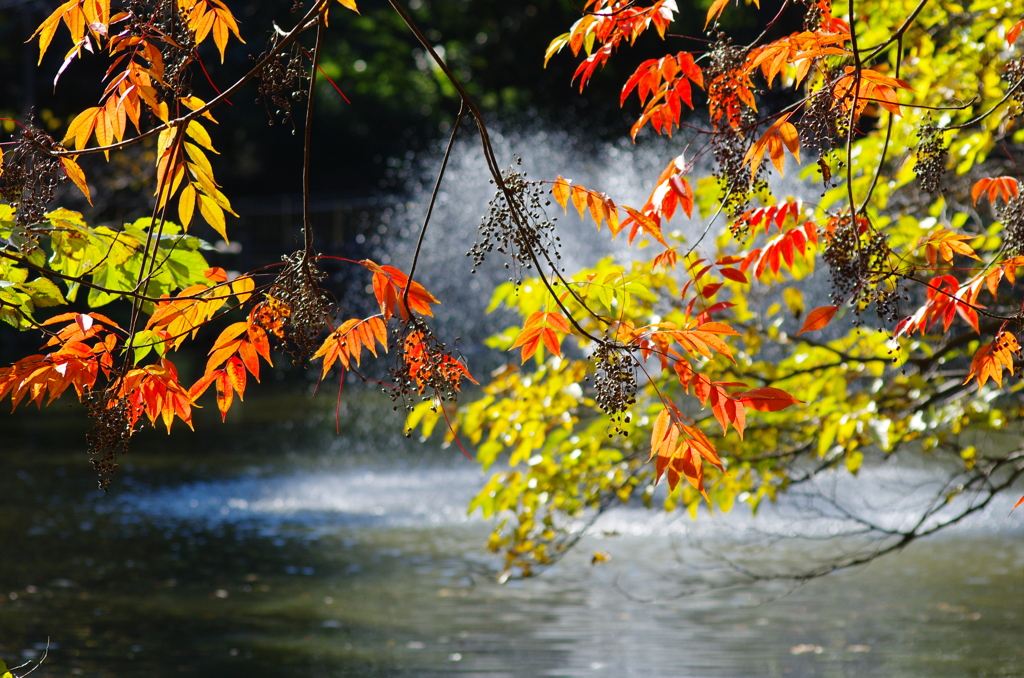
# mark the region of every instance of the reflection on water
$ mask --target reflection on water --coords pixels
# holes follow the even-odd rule
[[[967,529],[919,544],[867,567],[809,583],[785,596],[786,588],[742,588],[680,598],[691,554],[689,519],[656,517],[631,509],[614,512],[597,531],[623,535],[585,541],[579,550],[539,579],[495,585],[496,562],[481,549],[489,526],[463,509],[480,481],[479,470],[455,452],[398,449],[399,441],[383,441],[375,454],[350,438],[328,439],[298,431],[279,416],[278,423],[258,426],[242,421],[214,437],[145,438],[107,497],[99,496],[72,438],[51,419],[3,420],[5,432],[27,420],[34,441],[14,432],[5,445],[0,522],[0,656],[13,664],[40,656],[49,637],[49,656],[36,676],[450,676],[696,676],[740,678],[770,676],[1024,676],[1024,550],[1020,518],[996,510]],[[723,522],[699,521],[703,537],[757,523],[738,514]],[[591,568],[589,554],[598,549],[612,554],[612,562]],[[783,512],[762,519],[774,532],[789,524]],[[789,559],[806,558],[807,551],[792,549]]]

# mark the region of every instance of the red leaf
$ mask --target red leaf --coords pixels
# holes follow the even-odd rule
[[[795,404],[804,402],[795,398],[783,390],[771,387],[761,387],[744,392],[737,393],[732,396],[747,406],[757,411],[766,412],[772,412],[779,411]]]

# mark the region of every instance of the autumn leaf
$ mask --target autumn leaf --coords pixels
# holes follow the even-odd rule
[[[924,245],[926,258],[931,266],[935,267],[939,258],[951,264],[954,253],[960,254],[981,261],[972,247],[963,241],[972,239],[976,237],[968,234],[958,234],[943,228],[935,232],[918,240],[917,247]]]
[[[1018,195],[1019,191],[1019,183],[1016,178],[1005,176],[991,178],[984,178],[976,182],[972,187],[971,194],[974,204],[977,204],[979,198],[984,194],[990,202],[994,203],[998,198],[1002,198],[1005,204],[1009,204],[1010,200]]]
[[[561,341],[556,332],[567,334],[572,330],[569,323],[562,313],[539,311],[531,314],[511,348],[521,347],[521,362],[525,363],[537,350],[542,343],[553,355],[561,357],[560,345]]]
[[[780,174],[784,174],[784,148],[789,150],[799,164],[800,160],[799,152],[800,144],[798,132],[793,124],[787,121],[792,114],[788,114],[775,122],[769,128],[749,149],[743,159],[743,163],[750,163],[752,176],[756,175],[762,161],[764,153],[767,152],[773,164]]]
[[[558,204],[563,207],[563,211],[567,211],[567,207],[568,201],[571,196],[571,182],[559,175],[554,182],[552,189],[553,196]]]
[[[441,303],[420,284],[414,281],[410,284],[406,275],[397,268],[387,265],[381,266],[366,258],[359,263],[373,272],[372,287],[385,322],[397,313],[402,319],[408,319],[410,310],[425,316],[434,316],[429,304]],[[407,285],[408,289],[408,309],[405,303]]]
[[[715,0],[709,8],[706,17],[705,29],[705,31],[712,20],[717,20],[721,15],[729,1],[730,0]]]
[[[760,387],[743,392],[735,393],[733,397],[756,411],[765,412],[776,412],[802,402],[783,390],[772,387]]]
[[[822,329],[828,325],[838,310],[838,306],[833,305],[816,308],[808,314],[801,329],[797,332],[797,336],[806,332],[815,331]]]
[[[859,117],[868,103],[875,103],[899,118],[901,114],[895,89],[913,90],[911,86],[901,79],[891,77],[871,69],[862,69],[858,72],[852,65],[845,68],[846,75],[838,80],[833,89],[834,106],[838,104],[844,112],[850,111],[856,101],[855,117]]]
[[[966,384],[976,378],[979,390],[991,378],[998,386],[1002,387],[1003,373],[1004,368],[1012,374],[1014,370],[1014,357],[1020,353],[1020,346],[1015,335],[1011,332],[1003,331],[998,334],[994,342],[980,348],[975,354],[972,360],[970,371],[963,383]]]
[[[73,156],[62,156],[60,160],[67,176],[81,191],[91,206],[91,196],[84,172]]]

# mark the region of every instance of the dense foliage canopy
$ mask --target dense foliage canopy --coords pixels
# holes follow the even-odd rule
[[[88,53],[103,53],[109,64],[96,104],[77,113],[57,138],[27,119],[3,150],[0,219],[0,318],[15,328],[43,333],[44,348],[0,369],[0,397],[43,405],[69,393],[84,401],[95,424],[87,439],[103,484],[139,426],[191,421],[191,409],[210,387],[224,416],[279,349],[329,375],[332,369],[375,380],[361,360],[389,353],[392,367],[380,382],[425,437],[438,430],[487,468],[501,465],[469,508],[501,517],[490,546],[506,555],[505,577],[555,561],[582,534],[579,522],[635,497],[652,504],[659,480],[669,487],[659,501],[667,510],[753,506],[830,467],[857,474],[869,450],[930,454],[946,474],[914,519],[895,528],[862,516],[843,515],[878,544],[804,576],[864,561],[979,511],[1024,473],[1024,451],[1019,449],[1021,295],[1016,273],[1024,263],[1024,198],[1014,175],[1024,132],[1016,122],[1024,73],[1016,41],[1024,26],[1024,4],[980,0],[968,6],[924,0],[784,1],[750,44],[735,44],[718,26],[729,14],[762,11],[717,0],[707,9],[705,35],[675,35],[676,1],[590,0],[568,32],[553,38],[545,60],[578,59],[574,80],[582,92],[639,39],[663,38],[671,53],[643,62],[622,86],[620,104],[638,112],[630,133],[676,136],[646,203],[633,208],[561,176],[529,182],[515,164],[503,171],[476,101],[398,0],[390,4],[462,105],[452,127],[452,143],[471,117],[497,191],[469,253],[475,267],[500,257],[512,275],[491,300],[522,318],[488,342],[517,358],[490,376],[474,401],[460,408],[454,401],[473,372],[428,321],[438,300],[416,280],[419,249],[407,269],[319,254],[308,207],[313,100],[325,33],[338,11],[358,11],[354,0],[320,0],[303,9],[288,29],[276,28],[264,51],[240,78],[206,101],[196,95],[191,82],[241,34],[230,8],[219,0],[144,0],[113,7],[108,0],[66,0],[35,31],[40,53],[70,47],[56,77],[66,77]],[[215,177],[218,158],[209,130],[232,113],[220,105],[246,86],[304,137],[302,246],[277,264],[233,278],[203,258],[209,245],[188,232],[202,220],[228,241],[233,207]],[[69,180],[90,198],[82,157],[101,154],[112,161],[136,144],[152,144],[155,170],[150,216],[119,226],[87,224],[80,214],[51,204],[57,183]],[[594,261],[585,271],[564,271],[555,213],[562,209],[594,222],[595,236],[627,239],[631,255]],[[355,317],[322,289],[327,267],[362,270],[380,313]],[[210,355],[203,373],[187,379],[175,366],[175,352],[188,342],[200,342]],[[681,213],[702,221],[690,238],[669,225]],[[815,185],[813,201],[780,188]],[[800,173],[803,183],[780,183],[784,170]],[[437,181],[439,189],[453,145],[449,144]]]

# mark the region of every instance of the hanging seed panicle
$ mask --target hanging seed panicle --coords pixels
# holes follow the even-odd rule
[[[884,234],[872,229],[865,218],[859,217],[853,221],[848,213],[831,219],[824,235],[825,247],[823,257],[829,267],[832,279],[831,296],[834,304],[839,305],[849,302],[858,316],[868,305],[878,302],[881,293],[874,279],[878,276],[884,276],[884,267],[888,259],[890,251]],[[887,309],[890,302],[883,300]]]
[[[303,100],[306,95],[306,86],[309,80],[309,75],[303,66],[303,57],[302,48],[298,43],[294,43],[289,50],[279,53],[264,66],[259,75],[258,89],[259,95],[255,103],[263,103],[268,115],[268,123],[272,126],[279,115],[282,122],[291,124],[294,134],[296,127],[292,114],[293,105]],[[264,55],[274,49],[279,38],[276,32],[269,42]],[[262,54],[257,60],[263,59]]]
[[[196,58],[195,32],[190,29],[186,8],[174,0],[128,0],[124,7],[127,14],[125,21],[125,30],[131,35],[143,38],[152,44],[162,44],[161,55],[164,69],[162,79],[154,82],[160,100],[166,101],[192,96],[191,75],[189,67]]]
[[[832,87],[826,84],[811,95],[800,122],[800,127],[803,137],[802,141],[807,148],[815,149],[819,156],[823,156],[836,146],[837,140],[841,138],[843,124],[838,117],[838,107],[834,106]],[[824,79],[829,84],[832,80],[832,72],[826,72]]]
[[[804,18],[804,30],[812,32],[817,31],[820,27],[823,16],[823,12],[820,3],[816,0],[799,0],[799,4],[806,8]]]
[[[281,258],[288,264],[267,293],[257,314],[258,322],[280,339],[284,339],[284,347],[293,357],[293,362],[297,363],[314,353],[318,347],[318,338],[327,325],[327,318],[332,315],[332,301],[329,295],[320,288],[320,282],[327,276],[301,251]]]
[[[548,217],[545,208],[550,204],[546,187],[540,182],[528,181],[525,174],[514,167],[502,172],[503,180],[507,191],[498,188],[479,227],[477,239],[467,255],[473,259],[473,273],[484,262],[488,254],[494,251],[509,257],[510,261],[504,267],[514,270],[514,282],[521,282],[521,270],[533,268],[533,255],[540,260],[561,260],[559,249],[560,240],[555,234],[555,219]],[[521,160],[517,159],[516,164],[520,166]]]
[[[636,360],[626,348],[607,340],[597,345],[591,358],[591,363],[594,369],[593,385],[596,391],[595,402],[609,417],[616,432],[622,433],[621,422],[626,411],[635,403],[638,386],[636,374]]]
[[[1018,194],[999,210],[999,214],[1002,224],[1004,245],[1008,255],[1013,256],[1024,255],[1024,194]]]
[[[756,194],[768,188],[765,176],[767,164],[762,163],[752,178],[749,166],[743,160],[751,143],[738,131],[730,127],[726,127],[712,139],[712,150],[716,163],[712,174],[718,181],[720,193],[724,200],[724,210],[733,220],[745,211]],[[744,112],[743,119],[752,125],[756,122],[750,114]]]
[[[57,149],[53,137],[29,124],[24,130],[16,146],[4,152],[4,159],[0,181],[0,197],[16,209],[16,221],[22,226],[27,228],[42,221],[46,213],[46,208],[53,200],[57,185],[66,179],[60,161],[50,153]]]
[[[879,290],[875,296],[874,300],[876,313],[883,326],[891,326],[900,320],[903,316],[900,310],[900,302],[910,302],[910,296],[900,290],[898,284],[894,289],[888,290]]]
[[[764,178],[766,167],[763,163],[752,177],[744,158],[752,142],[743,131],[755,129],[757,121],[756,113],[742,99],[741,92],[749,90],[749,79],[743,70],[745,55],[744,49],[733,45],[723,33],[719,33],[715,45],[709,54],[710,60],[705,77],[708,84],[708,97],[713,103],[711,113],[716,132],[712,137],[712,151],[716,162],[713,174],[718,181],[726,213],[733,217],[743,212],[756,193],[767,188],[767,183]]]
[[[470,378],[463,364],[461,355],[457,356],[438,339],[426,321],[416,315],[391,330],[392,344],[397,347],[394,367],[390,369],[392,383],[384,391],[390,395],[396,411],[400,406],[407,412],[411,412],[417,401],[457,402],[462,378]],[[411,436],[411,430],[405,433]]]
[[[939,190],[942,177],[946,169],[948,157],[948,147],[944,144],[941,130],[930,123],[930,116],[917,132],[919,142],[916,151],[916,161],[914,169],[918,179],[920,187],[925,192],[934,193]]]
[[[86,433],[87,448],[92,465],[99,475],[98,485],[101,490],[107,491],[112,475],[118,466],[115,460],[118,455],[128,454],[130,440],[135,432],[131,422],[140,418],[133,411],[128,397],[116,397],[105,391],[92,391],[82,398],[88,414],[93,421],[93,427]]]
[[[1011,87],[1017,87],[1017,93],[1019,94],[1021,90],[1019,88],[1024,85],[1024,58],[1010,59],[1005,63],[1003,73],[1003,80]],[[1018,101],[1021,98],[1017,97]]]

